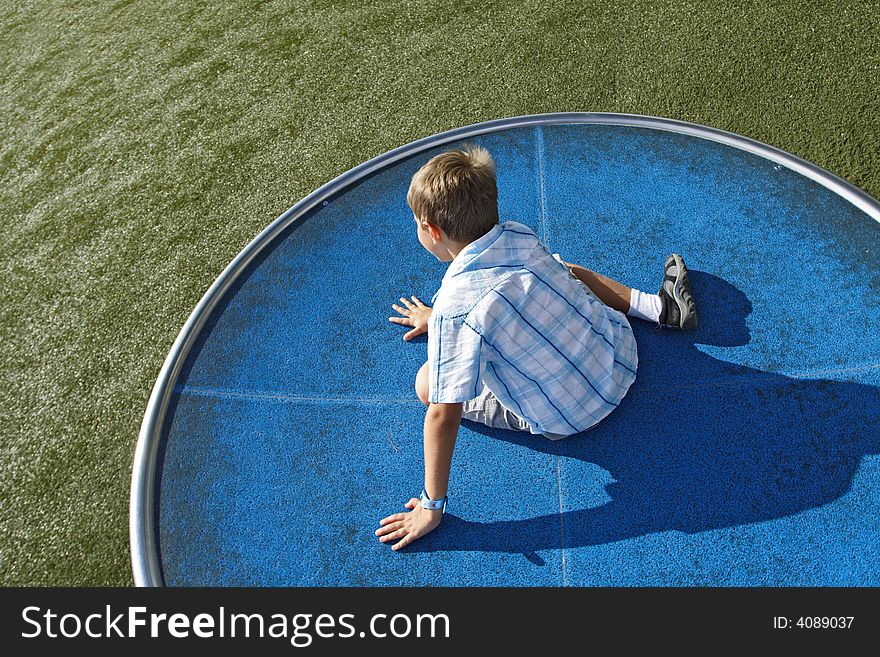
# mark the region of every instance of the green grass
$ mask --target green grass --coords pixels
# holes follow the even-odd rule
[[[207,287],[244,245],[286,208],[339,173],[392,148],[443,130],[505,116],[560,111],[604,111],[656,115],[700,123],[756,138],[823,166],[872,194],[880,197],[880,18],[874,2],[846,3],[755,2],[752,9],[719,8],[716,3],[594,2],[397,2],[212,3],[140,2],[33,2],[0,8],[2,275],[0,282],[0,583],[8,585],[125,585],[131,583],[127,528],[129,483],[135,442],[152,384],[177,333]]]

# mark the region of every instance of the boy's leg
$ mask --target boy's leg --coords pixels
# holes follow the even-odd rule
[[[663,303],[660,296],[648,294],[622,284],[614,280],[575,264],[569,263],[563,263],[568,266],[573,275],[584,284],[606,305],[625,314],[648,321],[659,322],[663,309]]]
[[[618,282],[578,265],[565,263],[576,277],[588,287],[606,305],[625,314],[630,310],[630,302],[632,294],[632,289]]]
[[[697,325],[697,311],[684,262],[679,254],[671,254],[664,263],[664,279],[658,294],[648,294],[625,285],[578,265],[567,263],[557,256],[557,260],[568,266],[572,274],[583,283],[606,305],[625,314],[666,326],[671,326],[686,330],[694,330]]]
[[[417,374],[415,382],[415,388],[417,396],[426,406],[429,405],[429,393],[428,370],[428,362],[426,361],[421,367]]]

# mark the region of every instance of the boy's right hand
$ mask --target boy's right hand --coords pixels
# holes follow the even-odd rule
[[[403,316],[401,317],[389,317],[389,321],[406,326],[414,327],[402,337],[407,341],[423,333],[427,332],[432,309],[421,302],[416,296],[411,296],[412,302],[406,299],[401,297],[400,300],[405,307],[398,306],[397,304],[392,304],[392,308]]]
[[[417,539],[432,531],[440,524],[443,514],[442,510],[431,510],[423,508],[420,504],[418,498],[412,498],[404,505],[411,511],[406,513],[400,513],[384,518],[380,521],[381,527],[374,532],[381,542],[397,541],[391,548],[395,551],[411,543]]]

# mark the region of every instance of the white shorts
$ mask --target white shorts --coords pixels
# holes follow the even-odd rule
[[[495,395],[484,385],[482,391],[479,396],[462,404],[462,418],[481,423],[491,427],[534,433],[530,423],[502,405]],[[558,440],[568,437],[569,434],[542,433],[547,439]]]

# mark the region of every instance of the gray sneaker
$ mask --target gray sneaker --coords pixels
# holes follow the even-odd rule
[[[659,320],[660,325],[672,327],[684,330],[694,330],[697,326],[697,314],[696,303],[691,290],[687,269],[681,256],[673,253],[666,260],[664,266],[664,278],[658,294],[661,298],[663,305]]]

